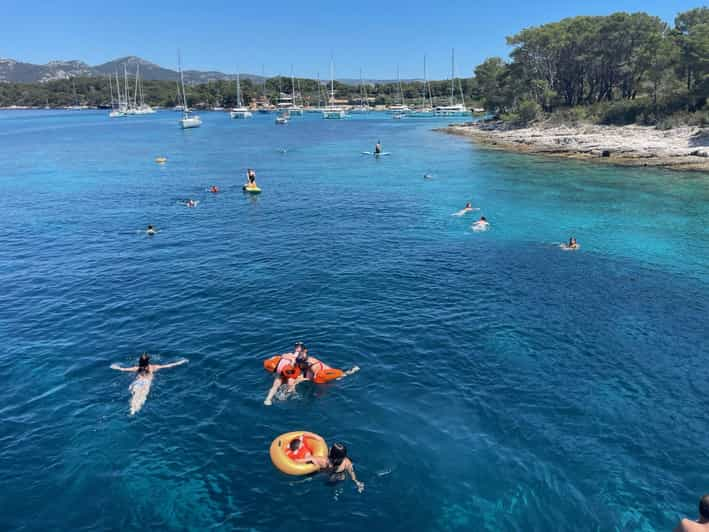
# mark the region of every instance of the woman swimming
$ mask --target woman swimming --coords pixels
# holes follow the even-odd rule
[[[485,216],[481,216],[480,219],[472,224],[472,229],[475,231],[485,231],[489,228],[489,224],[490,225]]]
[[[173,367],[187,363],[188,359],[183,359],[174,363],[163,365],[150,364],[150,358],[147,353],[143,353],[140,358],[137,366],[128,368],[124,368],[116,364],[110,365],[111,369],[126,372],[137,372],[136,378],[129,388],[131,392],[130,415],[133,415],[141,409],[147,399],[152,382],[153,375],[157,370]]]
[[[565,250],[575,250],[580,248],[580,246],[577,242],[575,238],[576,237],[571,236],[568,242],[568,243],[563,244],[562,243],[560,247]]]
[[[330,449],[327,457],[314,456],[308,453],[304,457],[294,459],[294,461],[302,463],[312,463],[318,466],[320,470],[328,475],[328,480],[331,484],[345,480],[347,475],[352,479],[360,493],[364,490],[365,484],[356,478],[352,461],[347,455],[347,450],[345,445],[341,443],[334,443]],[[306,433],[308,437],[324,441],[320,436],[310,433]]]

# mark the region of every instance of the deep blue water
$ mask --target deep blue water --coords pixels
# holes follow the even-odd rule
[[[457,530],[669,530],[682,515],[696,516],[696,501],[709,487],[708,385],[709,343],[709,176],[590,165],[489,151],[431,130],[437,122],[372,117],[341,122],[308,117],[277,128],[272,116],[241,122],[205,112],[202,129],[179,131],[174,113],[112,121],[99,112],[8,112],[0,114],[0,287],[0,530]],[[359,495],[351,483],[332,488],[320,478],[295,479],[282,476],[270,463],[267,446],[278,433],[304,428],[346,443],[366,490]],[[337,367],[361,366],[359,374],[327,387],[302,387],[297,397],[265,407],[262,401],[271,382],[261,360],[289,349],[296,338],[307,342],[312,354]],[[187,356],[190,364],[158,373],[145,407],[134,417],[128,415],[130,375],[109,370],[110,363],[132,365],[143,350],[162,363]],[[492,223],[490,231],[475,234],[469,227],[478,214],[451,217],[470,199]],[[246,167],[255,167],[263,194],[247,198],[240,190]],[[392,156],[376,159],[360,155],[379,138]],[[573,234],[582,245],[578,252],[563,252],[556,244]],[[149,222],[161,231],[151,239],[142,232]],[[201,201],[193,210],[179,203],[189,196]],[[159,154],[170,158],[164,167],[152,161]],[[223,189],[217,196],[205,191],[212,183]]]

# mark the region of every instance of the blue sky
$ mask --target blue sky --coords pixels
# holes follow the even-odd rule
[[[49,2],[2,0],[0,4],[2,27],[0,34],[0,56],[41,64],[54,59],[79,59],[93,65],[126,55],[137,55],[166,67],[176,68],[176,48],[181,48],[185,68],[234,72],[237,67],[243,72],[260,73],[262,63],[268,75],[288,74],[292,63],[298,76],[314,77],[318,70],[323,78],[329,77],[330,54],[334,56],[337,77],[358,77],[361,67],[366,78],[394,78],[398,63],[403,78],[422,76],[424,53],[428,58],[429,78],[442,79],[450,73],[450,48],[456,48],[456,75],[469,75],[473,67],[490,55],[508,55],[505,38],[522,28],[577,15],[597,15],[620,11],[646,11],[671,23],[677,13],[704,4],[703,0],[467,0],[441,2],[414,0],[351,1],[345,2],[334,0],[284,1],[232,0],[228,1],[130,0],[99,4],[95,1]]]

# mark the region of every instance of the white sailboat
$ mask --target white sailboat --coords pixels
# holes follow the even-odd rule
[[[331,72],[331,88],[327,107],[323,111],[321,116],[325,119],[342,119],[346,118],[345,108],[335,105],[334,75],[334,64],[331,58],[330,70]]]
[[[411,110],[405,103],[400,77],[399,68],[397,64],[397,73],[398,95],[399,103],[388,106],[388,112],[394,114],[393,118],[398,119],[403,118],[405,114],[409,113]]]
[[[451,64],[452,69],[451,74],[451,94],[449,100],[449,105],[445,106],[439,106],[434,109],[434,114],[437,116],[467,116],[470,112],[465,106],[462,91],[462,86],[460,86],[461,103],[456,103],[455,86],[455,62],[454,49],[452,49]]]
[[[410,116],[422,118],[434,116],[434,110],[432,98],[432,93],[429,81],[427,75],[427,68],[426,57],[424,54],[424,80],[421,105],[416,108],[414,112],[413,111]]]
[[[112,76],[110,74],[108,78],[111,98],[111,111],[108,116],[111,118],[122,117],[126,114],[121,110],[120,103],[120,99],[119,88],[117,85],[117,97],[114,98],[114,93],[112,80]]]
[[[180,79],[182,96],[183,96],[183,112],[182,117],[180,120],[181,129],[196,128],[201,126],[202,122],[199,116],[191,114],[187,105],[183,73],[181,67],[181,57],[178,51],[178,67]]]
[[[292,64],[291,66],[291,105],[287,109],[290,116],[299,116],[303,115],[303,108],[297,104],[296,95],[296,86],[293,68]]]
[[[253,115],[249,109],[244,106],[241,98],[240,85],[240,79],[239,74],[237,69],[236,80],[237,106],[230,111],[230,117],[233,119],[245,119],[252,118]]]
[[[367,96],[366,87],[363,81],[362,69],[360,67],[360,93],[359,104],[353,108],[352,108],[350,112],[359,114],[368,112],[371,110],[369,105],[369,101]]]

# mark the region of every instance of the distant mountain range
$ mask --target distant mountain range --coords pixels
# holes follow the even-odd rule
[[[8,59],[0,58],[0,82],[41,83],[62,79],[68,79],[74,77],[84,77],[105,76],[117,72],[122,76],[123,70],[123,64],[127,67],[129,74],[134,75],[138,64],[140,67],[141,78],[148,80],[176,80],[178,75],[177,71],[165,68],[136,56],[126,56],[93,67],[84,62],[76,60],[66,61],[52,61],[43,65],[39,65]],[[190,84],[203,83],[210,81],[235,79],[236,75],[213,71],[184,70],[185,82]],[[244,79],[250,79],[257,82],[262,82],[264,77],[248,74],[239,74]]]
[[[0,58],[0,82],[35,83],[45,83],[51,81],[76,77],[87,77],[104,76],[118,72],[122,75],[124,63],[131,75],[135,74],[136,66],[140,65],[141,78],[148,80],[177,80],[178,71],[165,68],[136,56],[126,56],[93,67],[84,62],[76,60],[64,61],[52,61],[43,65],[39,65],[17,61],[12,59]],[[184,70],[185,83],[190,84],[205,83],[209,81],[226,80],[234,80],[236,75],[213,71]],[[249,79],[257,83],[262,83],[265,77],[246,73],[240,73],[241,79]],[[360,80],[344,79],[337,79],[340,83],[357,84]],[[375,80],[367,79],[366,83],[389,83],[393,80]]]

